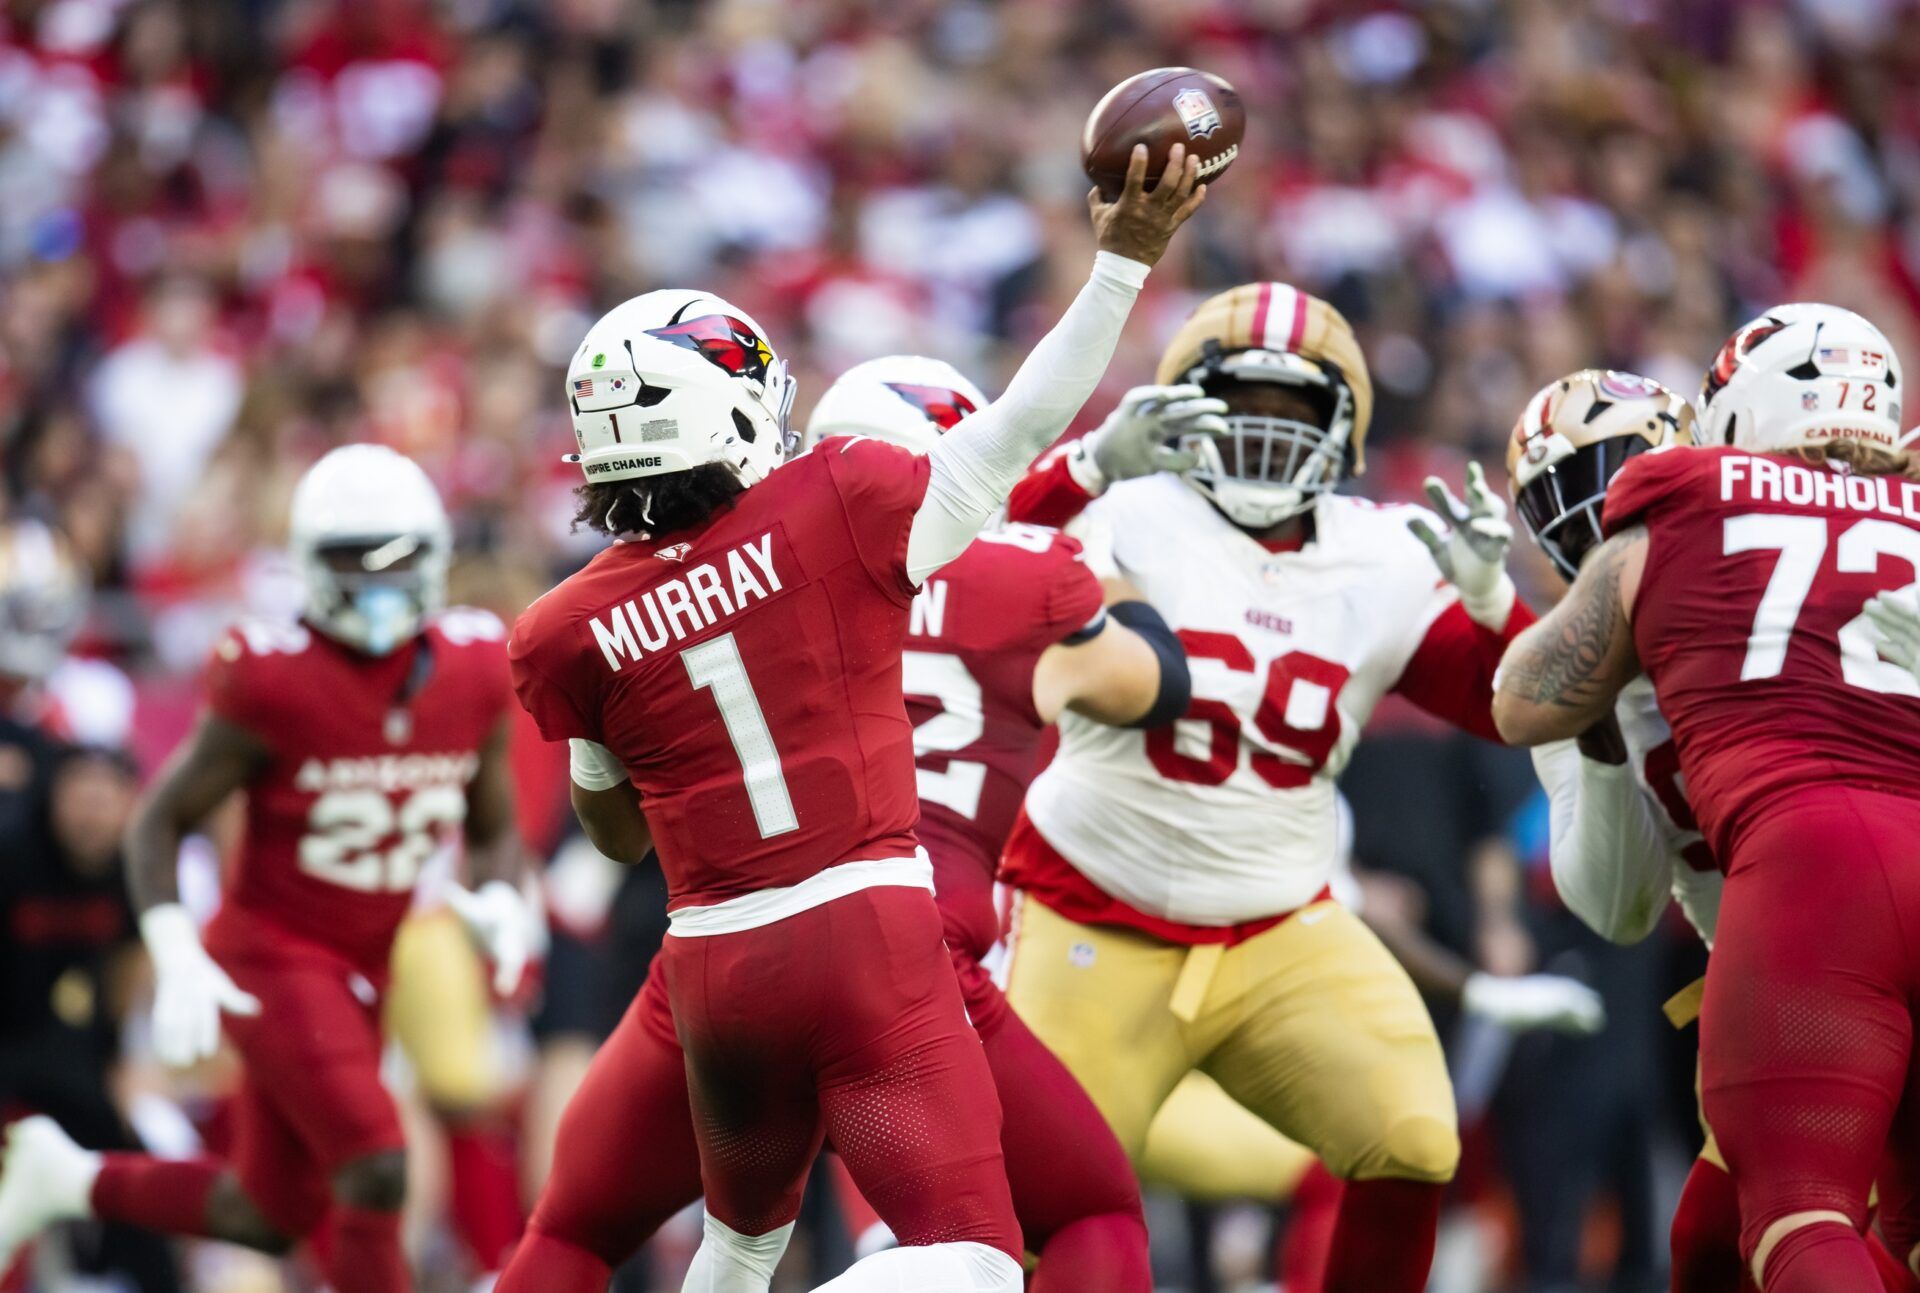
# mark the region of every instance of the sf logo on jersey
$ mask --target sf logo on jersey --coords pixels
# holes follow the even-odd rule
[[[667,327],[647,330],[647,334],[697,353],[730,374],[765,383],[773,356],[771,349],[745,322],[731,315],[709,314],[682,321],[677,319]]]

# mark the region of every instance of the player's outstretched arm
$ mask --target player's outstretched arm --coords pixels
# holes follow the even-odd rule
[[[245,728],[208,713],[161,773],[133,813],[126,840],[128,883],[144,941],[155,967],[154,1046],[163,1064],[186,1065],[211,1055],[218,1047],[221,1012],[252,1015],[260,1010],[258,1000],[239,989],[202,947],[194,919],[179,900],[177,870],[181,840],[264,768],[271,756],[266,744]]]
[[[1055,644],[1042,654],[1036,666],[1033,687],[1035,709],[1043,722],[1053,723],[1065,709],[1113,726],[1160,727],[1183,714],[1191,694],[1191,680],[1184,648],[1159,613],[1136,595],[1108,605],[1102,627],[1088,638]]]
[[[1502,738],[1511,744],[1532,745],[1578,736],[1610,713],[1619,691],[1640,672],[1628,615],[1643,572],[1647,546],[1646,529],[1636,526],[1609,539],[1586,560],[1568,594],[1551,612],[1520,635],[1507,650],[1495,680],[1493,718]]]
[[[916,583],[960,554],[1004,501],[1031,462],[1064,432],[1104,375],[1134,302],[1151,267],[1164,252],[1173,233],[1204,201],[1206,186],[1198,184],[1198,163],[1177,144],[1155,189],[1146,191],[1147,153],[1144,145],[1135,151],[1122,194],[1110,204],[1093,192],[1088,196],[1099,247],[1091,277],[1057,326],[1034,348],[1001,397],[942,437],[931,452],[927,494],[914,521],[908,547],[907,573]]]
[[[1480,463],[1468,464],[1465,501],[1457,497],[1440,477],[1427,477],[1424,487],[1434,508],[1450,524],[1446,536],[1439,535],[1422,515],[1408,521],[1410,531],[1429,549],[1443,577],[1457,589],[1462,605],[1475,622],[1496,633],[1504,630],[1516,600],[1516,591],[1506,567],[1513,536],[1505,502],[1488,487]]]

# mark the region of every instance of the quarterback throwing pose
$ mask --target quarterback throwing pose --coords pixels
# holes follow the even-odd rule
[[[1061,523],[1084,511],[1084,524],[1111,533],[1118,568],[1176,628],[1191,660],[1193,698],[1179,722],[1144,734],[1063,718],[1059,756],[1035,781],[1008,845],[1002,874],[1019,889],[1007,993],[1016,1011],[1077,1075],[1136,1159],[1156,1113],[1189,1071],[1204,1071],[1238,1103],[1318,1155],[1346,1181],[1326,1286],[1344,1293],[1408,1293],[1425,1287],[1443,1186],[1459,1153],[1450,1084],[1432,1023],[1405,972],[1355,915],[1330,900],[1326,886],[1337,862],[1335,781],[1378,699],[1393,690],[1465,729],[1489,737],[1492,669],[1508,636],[1530,621],[1503,567],[1511,532],[1476,472],[1464,506],[1430,483],[1455,523],[1444,541],[1422,509],[1377,506],[1332,492],[1350,466],[1358,470],[1372,409],[1371,381],[1352,330],[1332,306],[1280,283],[1243,285],[1204,302],[1169,344],[1153,387],[1131,393],[1103,427],[1049,460],[1014,493],[1014,519]],[[1108,486],[1139,422],[1162,425],[1161,474]],[[1228,433],[1217,440],[1163,425],[1198,394],[1225,402]]]
[[[1089,195],[1101,247],[1090,282],[997,402],[940,439],[924,458],[876,440],[840,439],[781,466],[792,383],[758,327],[734,306],[694,291],[656,292],[621,305],[591,329],[568,373],[589,521],[621,539],[529,610],[514,632],[515,685],[546,736],[575,741],[575,804],[591,838],[616,858],[656,843],[670,888],[670,929],[661,960],[686,1072],[707,1206],[706,1236],[688,1277],[688,1289],[764,1293],[791,1230],[807,1169],[828,1135],[855,1181],[906,1246],[860,1262],[830,1288],[1018,1292],[1022,1247],[1000,1147],[1001,1113],[978,1038],[968,1025],[932,895],[932,869],[912,833],[919,809],[901,663],[915,593],[928,576],[964,552],[1030,460],[1061,432],[1101,377],[1148,268],[1205,195],[1181,147],[1150,194],[1143,146],[1115,203]],[[620,1101],[619,1074],[581,1096]]]
[[[916,833],[933,862],[936,896],[969,1018],[980,1036],[1004,1112],[1002,1143],[1017,1219],[1039,1263],[1030,1291],[1146,1293],[1153,1287],[1138,1188],[1120,1148],[1082,1090],[1012,1013],[980,963],[999,936],[992,892],[994,867],[1036,758],[1041,728],[1067,707],[1116,722],[1153,723],[1184,706],[1188,672],[1173,636],[1145,604],[1127,601],[1104,613],[1102,588],[1072,539],[1031,527],[991,528],[923,585],[913,604],[902,674],[914,733],[921,817]],[[559,1288],[554,1269],[581,1270],[581,1288],[603,1289],[610,1272],[701,1192],[699,1161],[689,1114],[684,1057],[675,1035],[660,961],[636,1003],[606,1043],[560,1127],[553,1173],[533,1216],[526,1252],[501,1287],[504,1293]],[[835,452],[834,436],[865,435],[926,454],[962,418],[988,406],[985,397],[950,365],[922,357],[894,356],[863,363],[841,377],[817,403],[807,436],[812,452]],[[633,1185],[610,1191],[607,1182],[633,1176],[634,1163],[647,1165]]]
[[[1742,1255],[1767,1293],[1872,1293],[1883,1283],[1862,1233],[1878,1168],[1882,1229],[1897,1254],[1909,1255],[1920,1235],[1915,1176],[1911,1060],[1915,975],[1910,932],[1920,920],[1920,684],[1908,666],[1882,657],[1875,613],[1910,594],[1920,563],[1920,492],[1900,443],[1901,366],[1884,337],[1863,318],[1832,306],[1784,305],[1753,321],[1728,340],[1703,385],[1698,449],[1637,455],[1607,489],[1604,543],[1586,560],[1566,600],[1508,651],[1494,708],[1502,733],[1525,744],[1576,736],[1607,716],[1643,668],[1671,725],[1689,798],[1725,878],[1701,1017],[1702,1097],[1738,1191]]]
[[[216,1051],[223,1025],[245,1061],[231,1163],[80,1151],[50,1120],[31,1118],[13,1128],[0,1195],[0,1269],[15,1246],[51,1221],[86,1215],[282,1253],[330,1216],[329,1281],[343,1293],[396,1293],[410,1286],[398,1232],[406,1172],[400,1118],[380,1078],[380,1004],[392,945],[424,862],[463,833],[476,890],[453,901],[494,955],[503,989],[516,982],[529,951],[534,924],[511,880],[522,862],[505,759],[510,694],[503,625],[486,611],[442,609],[451,536],[437,494],[417,465],[384,448],[359,444],[335,450],[311,468],[294,493],[290,530],[309,598],[300,624],[241,624],[220,641],[208,672],[208,711],[138,809],[127,841],[129,881],[156,976],[154,1047],[163,1062],[189,1064]],[[243,845],[205,944],[177,893],[175,870],[182,837],[239,789],[248,792]]]

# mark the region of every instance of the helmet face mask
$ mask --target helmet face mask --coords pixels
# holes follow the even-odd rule
[[[1587,554],[1603,540],[1602,516],[1608,483],[1628,459],[1653,447],[1646,439],[1631,436],[1612,438],[1584,446],[1545,470],[1515,495],[1515,507],[1524,524],[1562,575],[1571,582]]]
[[[1310,509],[1318,498],[1364,468],[1363,444],[1371,418],[1373,395],[1366,364],[1350,325],[1331,305],[1283,283],[1245,284],[1203,301],[1176,333],[1162,357],[1155,379],[1161,385],[1192,383],[1229,402],[1228,435],[1217,442],[1202,436],[1187,437],[1182,446],[1194,452],[1200,463],[1183,478],[1235,524],[1250,530],[1268,529]]]
[[[36,520],[20,520],[0,528],[0,677],[32,683],[46,677],[60,664],[85,615],[89,582],[78,558],[58,534]]]
[[[1200,435],[1185,437],[1180,445],[1196,454],[1200,465],[1186,474],[1187,481],[1237,524],[1252,529],[1266,529],[1310,509],[1317,497],[1336,488],[1345,479],[1352,424],[1352,394],[1340,378],[1301,356],[1284,352],[1253,350],[1213,358],[1187,377],[1228,404],[1227,435],[1218,438]],[[1305,417],[1280,415],[1282,411],[1306,413]]]
[[[452,534],[437,493],[417,464],[379,445],[349,445],[328,454],[312,467],[295,490],[290,544],[307,590],[304,619],[332,639],[371,655],[388,655],[413,638],[429,616],[444,607]]]
[[[1633,374],[1587,369],[1549,384],[1532,397],[1516,424],[1509,443],[1508,466],[1515,509],[1525,526],[1564,578],[1571,582],[1585,557],[1603,540],[1602,515],[1610,479],[1634,456],[1656,448],[1692,443],[1693,412],[1683,399],[1657,382]]]

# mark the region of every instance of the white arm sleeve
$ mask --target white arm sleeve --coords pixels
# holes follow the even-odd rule
[[[1533,752],[1534,767],[1550,799],[1550,864],[1555,886],[1566,906],[1599,935],[1622,945],[1638,942],[1652,931],[1669,902],[1676,861],[1654,808],[1627,766],[1607,764],[1584,757],[1570,739],[1537,747]]]
[[[907,572],[915,584],[959,555],[1002,504],[1033,460],[1059,437],[1094,391],[1109,364],[1133,304],[1146,279],[1149,266],[1106,252],[1099,252],[1089,280],[1054,329],[1035,346],[1002,396],[940,438],[930,453],[930,477],[925,498],[914,519],[908,543]]]
[[[569,741],[571,781],[583,789],[591,791],[604,791],[628,781],[628,774],[621,760],[605,747],[590,740],[574,738]]]

